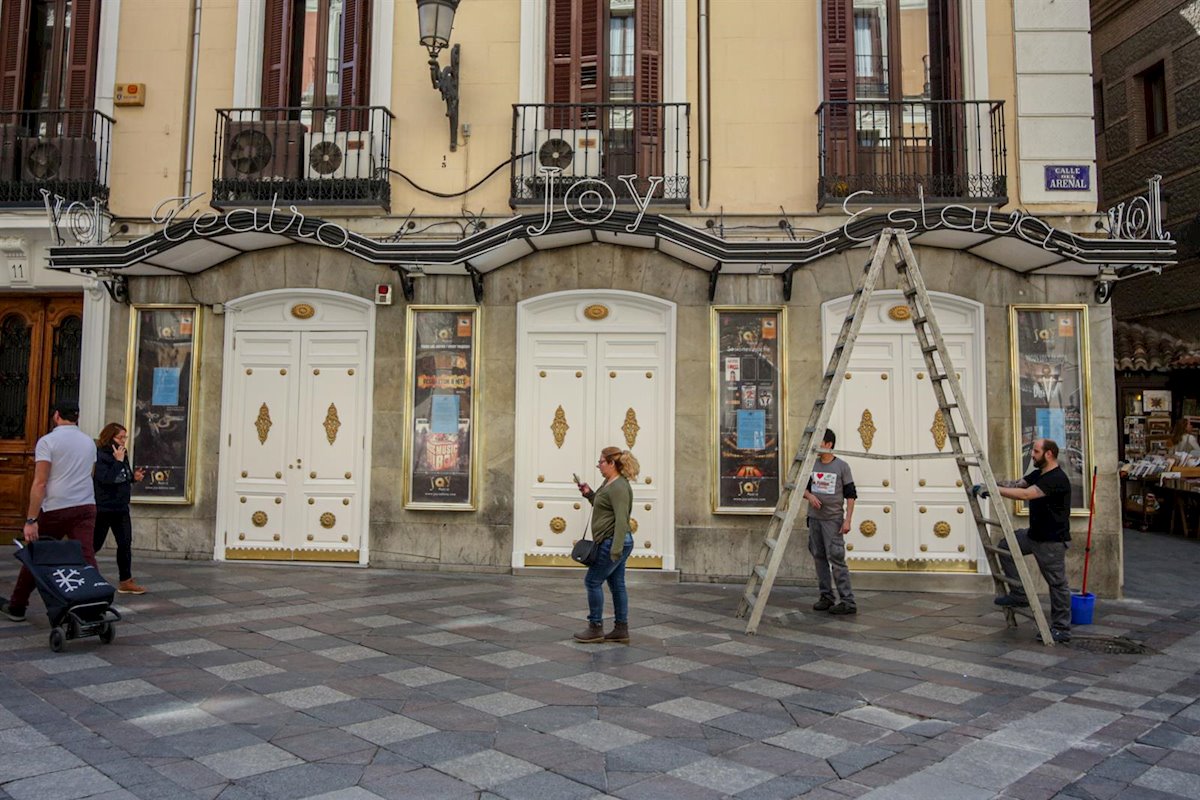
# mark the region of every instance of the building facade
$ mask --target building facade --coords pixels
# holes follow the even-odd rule
[[[130,420],[134,460],[151,474],[136,497],[135,547],[173,557],[341,562],[424,569],[534,570],[563,566],[588,517],[572,479],[598,481],[593,465],[602,446],[630,447],[640,460],[633,567],[704,581],[748,575],[873,236],[887,226],[909,231],[979,429],[998,475],[1023,472],[1034,435],[1062,437],[1083,531],[1091,466],[1099,468],[1091,575],[1101,594],[1120,592],[1121,550],[1117,501],[1110,308],[1093,300],[1106,265],[1170,261],[1171,242],[1097,238],[1088,6],[1085,0],[1007,4],[967,0],[470,0],[459,5],[449,42],[430,69],[414,5],[357,0],[209,0],[175,3],[102,0],[99,53],[116,53],[107,81],[144,103],[113,108],[109,179],[94,234],[67,202],[44,228],[55,243],[30,289],[49,295],[54,273],[92,276],[122,301],[98,303],[103,419]],[[852,460],[861,494],[847,546],[861,584],[946,590],[991,585],[957,472],[940,463]],[[877,453],[945,452],[946,435],[893,274],[873,301],[833,423],[847,449]],[[806,548],[794,541],[782,573],[793,580],[812,577]]]

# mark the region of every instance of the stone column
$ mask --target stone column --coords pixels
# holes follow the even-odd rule
[[[94,437],[109,420],[105,419],[105,403],[107,388],[108,338],[112,301],[103,286],[95,279],[84,279],[80,380],[79,397],[80,415],[79,424],[81,429]]]

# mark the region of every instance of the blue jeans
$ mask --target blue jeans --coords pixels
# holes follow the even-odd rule
[[[632,534],[627,534],[621,556],[615,562],[611,557],[613,536],[601,543],[597,560],[593,565],[589,566],[585,578],[585,583],[589,608],[588,621],[594,625],[600,625],[603,620],[604,602],[603,585],[607,582],[613,598],[615,621],[621,623],[628,623],[628,598],[625,582],[626,562],[632,552],[634,541]]]

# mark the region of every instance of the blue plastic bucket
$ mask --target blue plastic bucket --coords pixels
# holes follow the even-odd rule
[[[1071,599],[1071,621],[1072,625],[1090,625],[1093,621],[1093,617],[1095,601],[1095,595],[1091,593],[1084,594],[1072,594]]]

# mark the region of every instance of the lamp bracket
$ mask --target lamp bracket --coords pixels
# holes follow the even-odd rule
[[[447,108],[446,115],[449,119],[450,133],[450,152],[456,152],[459,121],[459,87],[460,45],[456,44],[450,49],[450,65],[441,69],[436,53],[431,55],[429,63],[433,88],[439,90]]]

